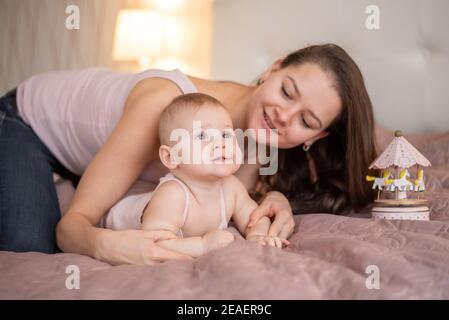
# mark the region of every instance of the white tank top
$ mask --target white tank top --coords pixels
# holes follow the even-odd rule
[[[154,190],[155,192],[164,182],[171,181],[175,181],[179,183],[182,187],[184,191],[185,199],[185,205],[183,211],[183,221],[182,226],[178,232],[178,236],[182,238],[183,236],[182,229],[185,224],[187,217],[190,199],[187,187],[184,182],[179,179],[170,172],[165,175],[164,177],[160,178],[160,182]],[[220,220],[221,218],[220,224],[217,228],[220,230],[228,228],[228,224],[226,212],[226,208],[224,194],[223,187],[221,184],[220,193]]]
[[[184,94],[198,91],[187,76],[177,69],[170,71],[151,69],[138,73],[129,73],[117,72],[101,68],[92,68],[83,70],[52,72],[36,75],[26,80],[18,86],[17,95],[17,103],[20,114],[26,123],[30,125],[38,136],[61,163],[69,170],[79,175],[83,173],[94,156],[103,145],[115,127],[122,115],[127,97],[136,84],[143,79],[155,77],[171,80],[179,87]],[[141,179],[145,179],[149,166],[141,174]]]
[[[180,184],[184,192],[185,204],[183,210],[183,220],[182,225],[178,233],[178,237],[183,237],[182,230],[187,220],[190,202],[190,198],[187,185],[178,178],[169,171],[167,174],[159,179],[159,182],[154,190],[149,191],[148,184],[143,182],[137,182],[133,187],[131,191],[111,208],[106,215],[103,216],[98,225],[100,227],[116,230],[135,229],[141,229],[141,219],[146,207],[153,197],[155,192],[163,183],[173,180]],[[220,223],[217,229],[226,229],[228,226],[228,221],[226,213],[226,206],[223,188],[221,184],[220,195]]]

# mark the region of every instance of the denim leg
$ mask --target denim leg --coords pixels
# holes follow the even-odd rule
[[[52,175],[56,160],[30,127],[18,116],[5,99],[0,98],[0,250],[14,251],[18,252],[35,251],[50,253],[57,252],[55,237],[55,227],[61,216],[56,190]]]

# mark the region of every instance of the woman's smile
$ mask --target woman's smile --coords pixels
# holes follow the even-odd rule
[[[264,121],[263,120],[264,125],[268,130],[272,130],[278,134],[278,129],[276,128],[271,120],[266,113],[264,109],[263,111],[263,115]]]

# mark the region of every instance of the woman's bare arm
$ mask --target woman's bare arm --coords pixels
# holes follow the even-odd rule
[[[141,82],[131,92],[123,115],[110,137],[94,158],[83,175],[67,212],[57,226],[57,241],[59,246],[63,251],[83,254],[116,264],[121,263],[145,263],[150,262],[154,253],[152,248],[153,239],[150,233],[139,230],[123,231],[116,231],[106,230],[94,227],[102,216],[122,197],[136,180],[149,161],[157,157],[158,144],[157,125],[159,116],[163,109],[173,98],[181,93],[175,84],[167,80],[153,78]],[[138,247],[138,242],[147,246]],[[155,254],[164,254],[159,251]]]

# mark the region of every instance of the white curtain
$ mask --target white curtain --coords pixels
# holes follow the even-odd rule
[[[37,73],[53,70],[73,69],[94,66],[112,67],[111,51],[116,14],[123,4],[125,0],[0,0],[0,95],[11,89],[30,76]],[[80,12],[80,30],[67,30],[66,25],[66,20],[70,15],[65,12],[68,5],[77,5]]]

